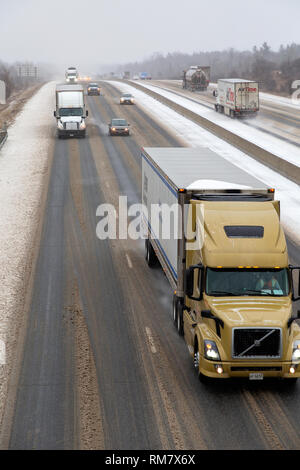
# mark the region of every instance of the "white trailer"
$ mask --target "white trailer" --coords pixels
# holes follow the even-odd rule
[[[53,113],[57,120],[57,129],[58,137],[67,136],[75,136],[75,135],[84,137],[86,132],[86,126],[85,119],[88,115],[88,112],[85,107],[84,90],[81,85],[58,85],[56,88],[56,109]]]
[[[223,113],[231,117],[255,116],[259,109],[259,86],[258,82],[241,79],[219,79],[217,90],[213,91],[216,98],[215,110],[218,112]]]
[[[145,256],[149,266],[154,265],[157,257],[173,289],[178,297],[184,297],[184,280],[186,252],[187,248],[185,235],[189,232],[188,212],[191,199],[204,198],[208,200],[215,198],[225,200],[269,200],[274,198],[274,194],[270,193],[268,187],[263,183],[209,149],[204,147],[197,148],[143,148],[141,153],[142,161],[142,189],[143,223],[146,235],[145,246]],[[171,212],[170,223],[168,225],[168,217]]]

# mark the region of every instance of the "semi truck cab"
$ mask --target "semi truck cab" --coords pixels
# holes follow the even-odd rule
[[[196,367],[201,377],[247,377],[258,380],[267,377],[297,378],[300,374],[299,364],[300,356],[300,329],[293,316],[292,305],[297,298],[294,293],[292,269],[289,265],[286,241],[279,219],[279,205],[277,201],[242,201],[238,195],[230,201],[222,200],[222,196],[205,200],[191,200],[189,215],[195,225],[201,223],[195,214],[199,213],[197,206],[201,206],[201,213],[205,213],[205,222],[202,228],[203,238],[199,237],[199,250],[188,251],[186,262],[186,281],[185,302],[182,310],[182,323],[178,312],[179,332],[183,333]]]

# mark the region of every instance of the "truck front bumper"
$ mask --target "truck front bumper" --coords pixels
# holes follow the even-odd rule
[[[245,362],[240,361],[224,362],[211,361],[202,357],[201,359],[199,371],[204,375],[213,378],[219,378],[217,379],[236,377],[245,378],[249,378],[250,374],[254,374],[258,373],[263,375],[263,378],[296,378],[300,377],[300,364],[295,365],[291,362],[265,361],[251,361]],[[218,374],[217,370],[217,366],[221,366],[223,372]],[[295,368],[295,373],[291,373],[290,370],[292,364]]]
[[[77,137],[75,136],[81,137],[85,136],[86,131],[85,129],[83,130],[58,130],[58,136],[61,137]]]

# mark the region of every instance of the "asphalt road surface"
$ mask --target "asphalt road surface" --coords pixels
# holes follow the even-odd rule
[[[142,111],[138,106],[119,106],[120,91],[108,84],[103,87],[103,96],[86,98],[90,115],[86,139],[56,139],[53,162],[37,264],[14,409],[9,427],[8,448],[16,449],[300,449],[300,383],[292,387],[278,381],[255,383],[243,381],[212,382],[204,385],[199,382],[185,343],[177,334],[171,319],[172,292],[161,268],[149,269],[145,263],[143,242],[132,240],[101,240],[96,236],[97,208],[101,203],[113,203],[117,208],[119,195],[127,195],[129,204],[141,201],[141,171],[140,146],[182,146],[170,129],[163,128]],[[111,117],[125,117],[130,121],[132,133],[129,137],[111,137],[107,135],[107,124]],[[300,249],[289,242],[291,262],[300,265]]]

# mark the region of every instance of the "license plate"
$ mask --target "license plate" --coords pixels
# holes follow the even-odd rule
[[[250,373],[249,376],[249,380],[263,380],[264,376],[263,373]]]

